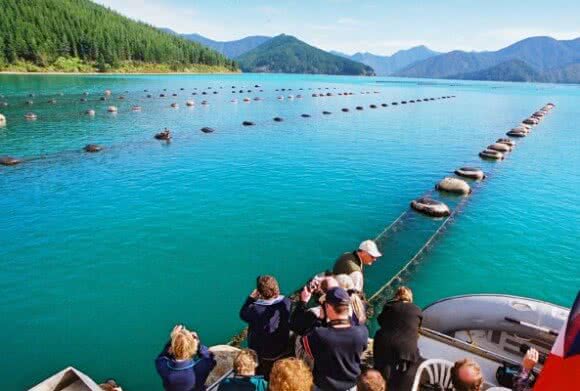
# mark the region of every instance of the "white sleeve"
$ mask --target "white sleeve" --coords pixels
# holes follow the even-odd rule
[[[363,290],[364,281],[363,278],[363,273],[359,271],[355,271],[350,274],[350,276],[352,279],[354,283],[355,289],[362,293]]]

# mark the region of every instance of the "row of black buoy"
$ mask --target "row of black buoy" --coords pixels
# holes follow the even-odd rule
[[[448,99],[456,97],[454,96],[441,96],[443,97],[432,98],[428,98],[413,100],[408,102],[432,101],[442,99]],[[256,124],[251,121],[243,121],[242,124],[244,126],[252,126]],[[284,119],[280,117],[274,117],[272,121],[278,122],[282,122]],[[303,118],[311,118],[311,115],[305,113],[300,115]],[[370,104],[369,106],[372,110],[378,108],[378,105],[374,104]],[[324,110],[326,111],[322,111],[322,115],[331,115],[332,112]],[[364,110],[364,106],[356,106],[355,109],[359,111]],[[344,112],[350,112],[350,108],[342,108],[341,111]],[[383,107],[387,107],[390,105],[384,103],[379,106]],[[392,102],[391,105],[396,106],[399,102]],[[405,105],[407,102],[402,100],[401,103],[405,102]]]
[[[433,217],[445,217],[451,214],[450,208],[443,202],[427,197],[422,197],[411,202],[411,207],[415,210],[423,214]],[[524,137],[528,135],[532,127],[538,125],[541,121],[555,106],[553,103],[548,103],[529,117],[523,120],[521,124],[507,132],[508,137]],[[515,141],[509,138],[499,138],[495,142],[479,153],[480,158],[488,160],[504,160],[505,154],[511,152],[516,145]],[[469,195],[472,191],[471,187],[464,179],[453,177],[444,177],[436,186],[436,190],[463,196]],[[478,181],[485,179],[485,173],[480,168],[474,167],[461,167],[454,171],[457,176]]]
[[[166,128],[164,130],[154,135],[155,139],[168,142],[172,140],[172,134],[170,130]],[[0,157],[0,165],[10,166],[20,164],[22,160],[11,157]],[[98,144],[88,144],[83,149],[85,152],[94,153],[102,151],[104,147]],[[410,102],[431,101],[442,99],[454,98],[456,96],[444,96],[435,98],[426,98],[408,101]],[[118,108],[112,105],[107,107],[107,112],[114,114],[118,113]],[[209,127],[204,127],[200,129],[203,133],[213,133],[216,129]],[[27,113],[24,117],[30,120],[37,120],[35,113]],[[257,124],[252,121],[243,121],[242,126],[254,126]],[[95,110],[89,109],[85,111],[86,115],[92,116],[96,115]],[[0,127],[6,123],[6,118],[0,113]],[[141,106],[133,105],[131,111],[141,111]],[[274,122],[282,122],[285,120],[281,117],[273,117]],[[196,103],[190,100],[186,101],[186,106],[192,106]],[[310,114],[305,113],[300,115],[303,118],[311,118]],[[110,96],[112,91],[106,90],[103,96]],[[330,115],[333,113],[325,110],[321,112],[324,115]],[[172,103],[171,108],[179,108],[178,103]],[[356,106],[356,110],[363,110],[363,106]],[[372,104],[368,106],[374,109],[379,106]],[[342,112],[348,112],[349,108],[343,108]],[[388,107],[388,104],[382,103],[381,107]],[[399,102],[392,102],[391,105],[397,105]],[[202,104],[208,104],[207,101],[203,101]],[[407,103],[405,100],[400,103]]]

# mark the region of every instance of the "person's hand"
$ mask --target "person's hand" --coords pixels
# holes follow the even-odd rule
[[[526,370],[531,371],[537,363],[539,359],[539,354],[537,350],[533,348],[530,348],[526,353],[523,359],[522,364],[522,365]]]
[[[310,301],[312,294],[308,286],[305,286],[300,293],[300,300],[305,303],[307,303]]]
[[[325,305],[323,302],[320,306],[320,311],[318,313],[318,317],[319,319],[324,321],[326,318],[326,310]]]
[[[250,296],[251,298],[256,299],[259,297],[259,293],[257,289],[255,289],[251,292]]]
[[[175,325],[173,329],[170,334],[170,338],[173,339],[174,335],[175,335],[183,330],[185,330],[185,327],[182,325]]]

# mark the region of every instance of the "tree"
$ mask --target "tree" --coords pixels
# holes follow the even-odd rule
[[[115,67],[126,61],[140,61],[163,64],[174,64],[178,68],[197,63],[220,66],[235,70],[237,65],[220,54],[198,44],[164,32],[144,23],[134,21],[88,0],[36,0],[32,1],[12,0],[1,0],[2,20],[0,24],[1,58],[8,63],[24,60],[45,66],[61,57],[66,58],[76,57],[84,61],[102,65],[106,63]]]

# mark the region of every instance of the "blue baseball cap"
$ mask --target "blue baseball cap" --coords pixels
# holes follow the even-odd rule
[[[326,302],[331,305],[348,305],[351,303],[350,296],[345,289],[338,287],[329,289],[326,293],[325,298]]]

